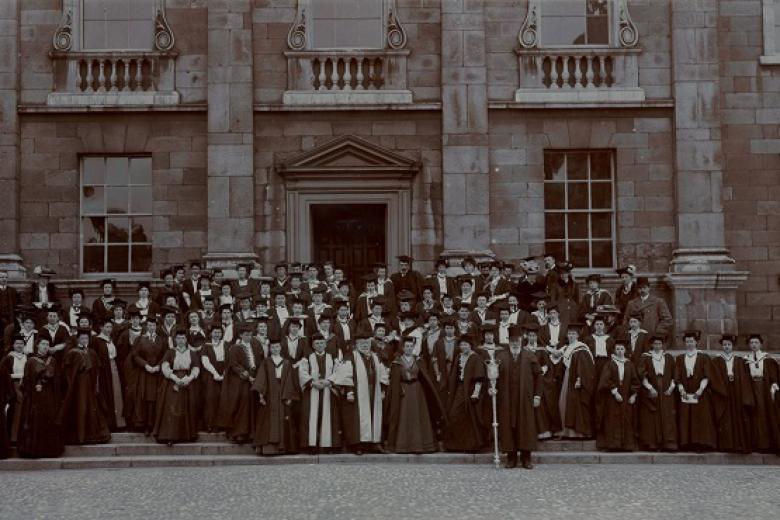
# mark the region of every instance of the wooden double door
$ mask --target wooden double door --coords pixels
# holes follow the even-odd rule
[[[372,271],[374,262],[386,262],[387,234],[387,204],[347,204],[315,204],[311,206],[311,223],[313,259],[320,264],[330,260],[337,266],[344,268],[346,277],[356,285],[356,289],[361,288],[360,277]]]

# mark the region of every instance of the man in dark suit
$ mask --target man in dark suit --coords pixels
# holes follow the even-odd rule
[[[37,276],[36,280],[30,285],[28,292],[28,302],[39,309],[47,309],[57,302],[56,286],[49,281],[56,273],[48,267],[39,265],[34,268],[33,274]]]
[[[440,302],[442,294],[451,294],[453,297],[458,294],[458,290],[456,286],[456,279],[447,275],[447,269],[448,265],[446,259],[442,258],[439,258],[436,263],[436,272],[428,277],[428,283],[432,286],[435,300]]]
[[[399,272],[392,274],[391,279],[396,295],[405,289],[411,292],[417,301],[421,300],[421,295],[423,282],[423,278],[420,273],[412,269],[413,257],[406,255],[402,255],[397,257],[399,261]]]
[[[16,289],[8,285],[8,281],[9,277],[7,271],[0,270],[0,331],[4,331],[7,326],[13,323],[14,317],[14,309],[18,302],[18,295]]]
[[[673,318],[665,301],[660,298],[651,295],[650,285],[649,280],[645,277],[639,277],[637,281],[637,285],[640,295],[639,297],[631,300],[627,306],[624,321],[628,322],[629,317],[636,315],[640,316],[643,329],[647,331],[650,336],[660,336],[665,337],[669,335],[673,322]]]

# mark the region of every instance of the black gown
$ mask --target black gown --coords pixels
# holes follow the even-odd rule
[[[57,421],[61,398],[56,364],[56,360],[52,355],[44,358],[33,356],[28,358],[22,383],[23,400],[22,405],[22,419],[18,449],[21,456],[34,458],[41,457],[60,457],[65,449],[60,426]]]
[[[472,352],[469,356],[462,371],[460,367],[460,356],[456,361],[450,374],[447,398],[447,410],[448,424],[444,442],[445,450],[450,451],[459,451],[474,452],[480,449],[484,443],[483,422],[483,412],[480,398],[471,399],[477,384],[485,385],[485,369],[482,356]],[[480,388],[479,397],[484,393]]]
[[[60,422],[66,444],[80,444],[103,443],[108,442],[111,438],[104,412],[101,408],[97,393],[98,363],[97,353],[88,348],[75,347],[67,351],[63,359],[63,376],[65,380],[65,394],[60,411]]]
[[[197,439],[197,425],[191,411],[191,384],[181,387],[177,387],[172,379],[165,376],[160,388],[157,405],[156,417],[153,434],[158,442],[191,442]],[[188,377],[194,374],[195,369],[201,366],[197,355],[189,349],[185,351],[187,362],[181,367],[174,366],[176,349],[168,349],[162,360],[162,364],[167,363],[173,374],[180,378]]]

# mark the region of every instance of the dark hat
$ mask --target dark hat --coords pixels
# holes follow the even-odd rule
[[[325,339],[324,335],[320,332],[316,332],[312,334],[311,338],[312,342],[316,341],[317,340],[325,340]]]
[[[252,299],[252,295],[251,291],[244,289],[238,291],[236,295],[235,295],[237,299],[242,300],[250,300]]]
[[[397,295],[398,300],[401,301],[409,301],[414,299],[415,298],[414,294],[410,291],[406,289],[402,289]]]
[[[324,320],[333,320],[334,316],[334,314],[331,309],[326,309],[320,314],[319,318],[319,322],[321,322]]]
[[[327,288],[324,286],[321,285],[316,287],[310,291],[313,294],[323,294],[327,292]]]
[[[464,308],[471,309],[471,304],[467,302],[460,302],[459,307],[460,308]]]
[[[417,341],[415,337],[407,335],[405,335],[401,337],[401,343],[404,344],[408,342],[415,342]]]
[[[275,286],[271,289],[271,295],[275,297],[281,295],[286,296],[286,293],[283,287]]]
[[[620,310],[614,305],[599,305],[595,308],[597,313],[606,315],[609,314],[620,314]]]
[[[602,279],[601,275],[596,273],[590,273],[586,278],[586,282],[595,281],[601,283]]]
[[[253,298],[253,302],[254,306],[256,306],[262,304],[268,307],[270,306],[270,302],[268,298],[265,298],[261,296],[257,296]]]
[[[399,318],[402,320],[410,319],[415,320],[418,316],[417,312],[413,311],[406,311],[408,312],[403,312],[399,313]]]
[[[207,295],[202,297],[202,301],[205,302],[209,301],[213,302],[215,300],[214,296],[210,295]]]
[[[688,339],[686,338],[691,337],[696,340],[700,340],[701,333],[699,330],[695,330],[691,329],[692,330],[688,330],[684,331],[682,335],[683,339]]]
[[[528,256],[521,259],[521,261],[526,262],[530,262],[536,260],[537,256],[535,255],[530,255],[532,256]]]
[[[638,288],[639,287],[645,286],[650,287],[650,283],[648,278],[643,276],[639,277],[638,276],[636,283]]]
[[[138,309],[136,305],[132,304],[127,307],[127,311],[128,317],[142,316],[141,315],[140,310]]]
[[[386,301],[385,297],[384,297],[380,295],[375,297],[374,297],[371,302],[372,307],[376,305],[385,306],[387,302]]]
[[[303,275],[302,272],[298,271],[293,271],[289,273],[290,279],[302,279]]]
[[[255,326],[258,323],[266,323],[270,321],[270,316],[266,314],[261,314],[263,315],[256,316],[253,321],[255,322]]]
[[[759,342],[763,343],[764,340],[763,339],[762,335],[757,333],[750,333],[747,335],[747,339],[748,343],[751,339],[755,338],[759,340]]]
[[[538,323],[530,322],[528,322],[524,324],[522,328],[527,331],[530,332],[538,332],[540,327],[539,327]]]
[[[57,273],[47,266],[37,265],[34,269],[33,274],[42,276],[47,277],[53,277]]]
[[[219,306],[220,311],[222,311],[227,310],[232,312],[233,308],[234,307],[230,304],[226,303]]]
[[[92,332],[89,328],[80,327],[78,328],[77,329],[76,336],[86,335],[91,336]]]
[[[413,257],[409,255],[400,255],[396,257],[399,262],[410,263],[414,261]]]
[[[666,342],[666,337],[662,335],[658,334],[653,334],[649,339],[649,340],[651,344],[656,341]]]
[[[296,325],[300,327],[303,327],[303,319],[299,317],[289,317],[286,321],[286,328],[288,328],[292,325]]]
[[[508,332],[509,338],[518,338],[522,336],[523,328],[523,327],[516,325],[512,325],[511,327],[510,325]]]
[[[150,289],[151,289],[151,285],[150,281],[139,281],[137,285],[137,291],[143,288]]]
[[[60,304],[58,303],[52,303],[45,309],[45,313],[47,313],[47,314],[51,312],[59,313],[60,312],[62,308]]]
[[[438,257],[435,263],[436,268],[437,266],[443,265],[446,267],[448,267],[448,262],[445,258],[441,257]]]
[[[486,333],[491,333],[495,334],[497,330],[497,328],[495,324],[488,321],[486,321],[479,325],[478,329],[481,334],[483,335]]]
[[[737,342],[737,336],[733,334],[723,334],[720,339],[720,341],[721,345],[724,341],[729,341],[734,344],[738,343]]]
[[[472,265],[476,265],[476,261],[475,261],[474,257],[470,256],[465,256],[461,262],[461,267],[463,267],[466,263],[470,263]]]
[[[624,336],[620,336],[614,340],[614,344],[617,345],[619,344],[625,346],[630,345],[630,338]]]
[[[288,267],[286,262],[278,262],[274,265],[274,269],[284,268],[287,269],[287,267]]]
[[[180,312],[175,308],[170,306],[166,306],[164,305],[160,307],[160,314],[164,317],[165,315],[173,313],[173,314],[177,314]]]
[[[255,328],[252,324],[248,322],[244,322],[239,325],[238,330],[239,334],[247,333],[253,333]]]
[[[642,313],[640,312],[633,312],[629,314],[629,319],[636,319],[640,321],[641,323],[642,319]]]
[[[348,299],[347,299],[340,297],[334,297],[333,303],[334,307],[338,310],[339,308],[344,307],[349,308],[350,306]]]
[[[84,296],[84,290],[81,288],[72,288],[68,291],[69,297],[73,298],[72,297],[76,294],[80,294],[83,298]]]
[[[491,260],[483,260],[479,262],[478,263],[477,265],[479,268],[492,267],[493,263],[493,261]]]
[[[548,299],[548,294],[544,291],[538,291],[531,294],[531,295],[534,299],[535,300],[544,300]]]
[[[102,287],[103,286],[107,284],[112,286],[113,287],[117,286],[116,285],[116,280],[112,278],[106,278],[101,280],[99,285]]]
[[[295,261],[289,264],[288,268],[291,272],[296,273],[300,273],[302,270],[302,266],[301,262]]]

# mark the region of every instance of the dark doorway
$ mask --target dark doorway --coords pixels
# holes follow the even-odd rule
[[[311,206],[311,223],[314,261],[321,263],[331,260],[338,266],[344,268],[346,277],[355,284],[363,274],[371,273],[374,262],[386,262],[386,222],[387,206],[383,204],[317,204]]]

